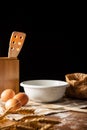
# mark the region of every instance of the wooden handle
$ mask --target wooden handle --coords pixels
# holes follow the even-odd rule
[[[12,32],[12,34],[10,40],[8,54],[9,59],[10,58],[15,57],[16,58],[19,54],[24,43],[24,42],[26,35],[24,32],[19,32],[16,31]]]

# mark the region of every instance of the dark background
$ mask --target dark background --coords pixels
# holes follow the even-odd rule
[[[18,54],[18,58],[20,61],[20,82],[25,80],[34,79],[50,79],[65,80],[65,74],[70,73],[76,72],[80,72],[87,73],[86,54],[86,47],[84,39],[80,39],[82,38],[77,36],[78,32],[67,29],[72,25],[66,24],[65,25],[66,17],[59,21],[54,15],[50,15],[48,18],[48,15],[38,15],[30,12],[24,9],[26,8],[16,8],[14,12],[10,12],[8,16],[5,11],[5,13],[2,17],[0,21],[0,57],[3,57],[7,56],[8,52],[9,42],[11,34],[14,31],[19,31],[24,32],[26,33],[26,37],[25,42],[21,51],[19,55]],[[65,30],[64,26],[65,27],[67,28]]]

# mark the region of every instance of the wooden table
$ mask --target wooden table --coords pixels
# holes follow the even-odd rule
[[[70,111],[68,112],[64,112],[52,115],[46,116],[51,119],[59,120],[62,122],[60,124],[56,125],[57,126],[53,129],[56,130],[87,130],[87,113],[75,112]]]
[[[60,123],[56,125],[55,126],[55,127],[51,129],[51,128],[48,130],[87,130],[87,112],[81,112],[80,110],[80,112],[69,110],[65,110],[67,111],[59,111],[55,114],[53,114],[49,112],[50,113],[46,115],[46,118],[54,120],[60,121]],[[36,106],[37,111],[40,107],[41,110],[41,106],[36,105]],[[80,103],[83,103],[83,107],[85,103],[85,107],[87,103],[87,102],[84,101],[84,103],[82,102]],[[27,108],[30,108],[30,102],[28,107],[28,105],[24,106]],[[14,122],[14,119],[13,121],[9,121],[9,123],[9,124]],[[5,124],[2,124],[2,121],[0,125],[0,126],[3,125]],[[73,102],[71,99],[70,102]],[[50,109],[46,110],[49,111],[50,111]],[[46,108],[42,109],[42,112],[44,109]],[[87,106],[85,109],[86,111],[87,109],[86,110]],[[73,103],[76,104],[76,102]],[[49,106],[48,103],[47,106]],[[6,123],[7,125],[8,123],[8,122]],[[71,108],[73,107],[72,105]],[[38,112],[40,112],[39,110]]]

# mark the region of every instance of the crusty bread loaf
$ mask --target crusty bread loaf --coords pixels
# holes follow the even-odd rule
[[[65,96],[66,95],[68,97],[76,98],[81,99],[87,99],[87,74],[83,73],[70,73],[72,74],[67,74],[65,75],[65,79],[70,85],[70,86],[66,88]]]

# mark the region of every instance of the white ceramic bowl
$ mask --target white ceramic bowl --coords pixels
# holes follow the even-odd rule
[[[23,87],[25,92],[29,97],[30,99],[35,101],[38,102],[52,102],[56,101],[60,99],[64,96],[66,88],[67,86],[68,88],[69,84],[67,82],[58,80],[27,80],[29,81],[24,81],[20,83],[20,87],[21,86]]]

